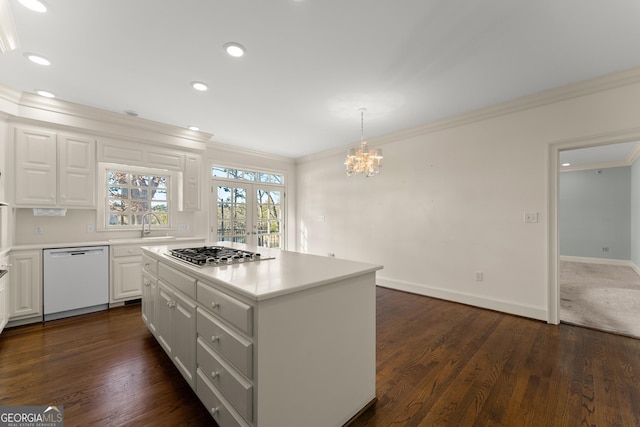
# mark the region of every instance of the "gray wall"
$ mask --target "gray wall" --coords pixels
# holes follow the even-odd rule
[[[631,260],[631,250],[632,170],[630,166],[603,169],[566,172],[560,173],[559,186],[559,235],[561,256],[571,256],[627,260]],[[602,249],[608,247],[608,252]]]

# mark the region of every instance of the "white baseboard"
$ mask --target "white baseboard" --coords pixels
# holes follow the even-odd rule
[[[603,259],[601,258],[575,257],[571,256],[559,256],[560,261],[565,261],[585,263],[600,264],[631,267],[640,277],[640,267],[630,260]]]
[[[560,261],[564,261],[584,263],[601,264],[612,265],[633,267],[634,263],[629,260],[608,259],[602,258],[581,257],[571,256],[560,256],[559,259]]]
[[[377,277],[376,281],[379,286],[445,300],[502,312],[544,321],[548,320],[547,308],[537,307],[519,304],[513,302],[489,298],[482,296],[428,286],[428,285]]]

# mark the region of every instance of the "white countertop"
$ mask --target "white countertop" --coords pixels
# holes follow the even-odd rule
[[[167,254],[170,248],[183,247],[191,247],[187,245],[153,246],[142,247],[143,251],[152,257],[160,260],[198,279],[215,283],[257,301],[295,292],[380,270],[383,266],[359,262],[275,249],[249,247],[245,245],[226,242],[219,242],[214,245],[232,247],[260,253],[264,257],[276,257],[253,262],[225,265],[199,267],[190,265]]]
[[[168,238],[165,236],[145,238],[116,238],[103,240],[76,242],[46,243],[35,243],[14,245],[6,249],[16,251],[16,250],[49,249],[75,247],[106,246],[105,245],[113,246],[118,245],[153,245],[160,244],[164,245],[169,244],[187,244],[191,242],[192,246],[196,241],[201,243],[207,240],[203,237],[174,237]]]

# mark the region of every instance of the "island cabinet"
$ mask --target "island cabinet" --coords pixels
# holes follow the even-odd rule
[[[145,263],[143,278],[143,319],[220,427],[342,426],[375,400],[375,272],[381,266],[274,250],[273,259],[237,265],[197,268],[176,260],[157,247],[143,247],[144,255],[157,261],[157,273],[153,273],[154,263]]]

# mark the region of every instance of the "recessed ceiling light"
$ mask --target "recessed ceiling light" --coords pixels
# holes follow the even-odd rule
[[[138,115],[138,113],[136,111],[132,110],[124,110],[124,113],[129,116],[133,117],[137,117]]]
[[[49,60],[39,55],[38,55],[31,53],[24,53],[24,56],[31,61],[37,64],[41,65],[48,66],[51,64]]]
[[[38,0],[19,0],[20,3],[27,8],[31,10],[36,12],[43,13],[47,11],[47,9],[46,5],[42,2]]]
[[[225,50],[230,56],[237,57],[241,57],[245,54],[246,50],[241,44],[234,42],[230,42],[223,45],[223,46]]]
[[[188,130],[189,129],[193,131],[198,131],[200,130],[199,127],[195,126],[188,126]]]
[[[191,83],[191,84],[193,88],[199,91],[206,91],[208,88],[206,84],[202,82],[195,81]]]
[[[55,95],[52,93],[48,91],[42,90],[36,90],[36,93],[41,96],[49,98],[55,98]]]

